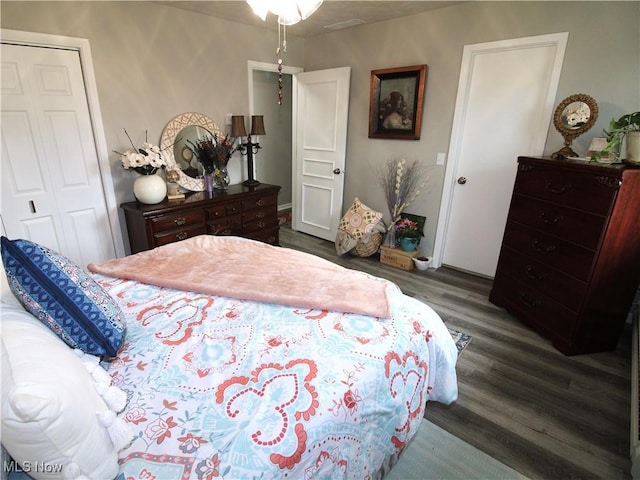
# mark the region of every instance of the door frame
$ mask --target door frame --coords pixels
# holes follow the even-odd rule
[[[88,39],[6,29],[0,29],[0,40],[4,43],[8,43],[17,45],[64,49],[75,51],[79,54],[92,128],[102,186],[106,205],[113,245],[117,257],[122,257],[126,255],[124,246],[124,242],[118,214],[118,208],[108,155],[108,149],[103,124],[89,41]]]
[[[248,85],[249,116],[254,114],[254,92],[253,71],[278,72],[278,65],[269,63],[247,60]],[[282,72],[285,74],[290,74],[292,78],[292,119],[296,118],[297,110],[297,79],[296,74],[305,71],[300,67],[288,66],[282,65]],[[297,167],[295,159],[296,144],[296,124],[292,120],[292,156],[291,160],[292,168],[292,183],[291,187],[292,191],[291,207],[292,211],[292,222],[293,220],[293,213],[296,207],[295,196],[295,186]],[[292,224],[292,229],[295,229],[295,225]]]
[[[453,123],[449,146],[449,156],[445,169],[445,175],[439,215],[436,230],[433,255],[433,268],[439,268],[442,264],[444,253],[444,246],[449,225],[452,204],[458,167],[460,160],[460,146],[465,114],[472,84],[473,64],[476,56],[488,52],[509,49],[529,48],[532,46],[555,45],[558,50],[550,79],[550,86],[545,103],[547,108],[552,113],[560,77],[569,32],[564,32],[551,34],[525,37],[468,45],[464,46],[457,94],[454,111]],[[535,132],[537,141],[541,142],[543,150],[551,121],[546,130]]]

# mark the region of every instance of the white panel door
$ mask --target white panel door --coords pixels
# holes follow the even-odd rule
[[[2,127],[2,196],[1,211],[6,235],[10,238],[25,238],[55,249],[83,267],[90,262],[97,262],[116,257],[110,227],[79,56],[77,51],[6,44],[2,44],[1,81],[2,109],[1,117]]]
[[[350,67],[339,68],[312,72],[297,73],[297,111],[295,121],[296,140],[295,163],[295,190],[296,200],[293,211],[292,228],[330,241],[335,241],[339,221],[341,217],[343,194],[349,95]]]
[[[542,155],[550,123],[567,38],[567,34],[548,35],[466,46],[464,51],[449,155],[434,254],[437,263],[489,277],[494,277],[517,168],[517,157],[523,155]]]

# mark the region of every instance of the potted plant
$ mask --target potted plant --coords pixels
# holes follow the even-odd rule
[[[633,164],[640,164],[640,111],[623,115],[617,120],[611,119],[608,130],[603,131],[607,140],[607,144],[604,149],[598,152],[594,152],[591,157],[591,161],[600,162],[603,158],[612,157],[617,161],[620,157],[620,150],[624,139],[626,138],[626,155],[625,162]]]
[[[396,236],[399,240],[400,246],[404,252],[412,252],[416,250],[421,238],[424,236],[423,229],[419,228],[418,222],[403,216],[396,224]]]
[[[388,161],[378,170],[377,174],[384,191],[388,209],[391,216],[389,223],[385,225],[387,233],[384,242],[384,246],[395,248],[397,241],[396,230],[398,221],[403,217],[411,216],[402,212],[412,203],[425,187],[429,178],[425,173],[423,166],[417,161],[409,162],[404,158],[395,158]],[[424,226],[424,217],[422,217],[422,226]]]
[[[412,259],[417,269],[422,271],[426,270],[430,267],[432,258],[430,257],[423,256],[419,256]]]

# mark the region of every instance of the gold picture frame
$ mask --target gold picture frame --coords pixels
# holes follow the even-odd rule
[[[419,140],[420,136],[423,110],[424,94],[428,70],[428,65],[415,65],[413,66],[371,70],[370,94],[369,138],[377,138]]]

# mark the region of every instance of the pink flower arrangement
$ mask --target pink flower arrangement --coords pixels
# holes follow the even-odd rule
[[[410,219],[402,217],[396,224],[396,234],[397,238],[412,238],[419,239],[424,236],[423,232],[418,229],[418,224]]]

